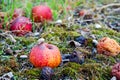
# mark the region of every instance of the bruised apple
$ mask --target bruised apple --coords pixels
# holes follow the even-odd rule
[[[39,5],[32,8],[32,18],[34,21],[35,22],[41,22],[48,21],[52,20],[52,13],[51,9],[47,6],[43,5]]]
[[[24,35],[29,32],[32,31],[32,24],[28,18],[24,17],[18,17],[11,23],[10,28],[10,29],[15,35],[20,36]]]
[[[61,62],[61,55],[59,50],[58,47],[57,47],[54,45],[43,42],[43,43],[38,44],[34,46],[31,50],[29,57],[30,61],[35,67],[42,68],[47,66],[48,67],[54,68],[58,66]]]
[[[120,49],[119,42],[118,44],[116,40],[115,42],[115,40],[108,37],[104,37],[100,39],[97,45],[97,52],[101,54],[103,54],[109,56],[115,56],[119,54],[120,53]]]

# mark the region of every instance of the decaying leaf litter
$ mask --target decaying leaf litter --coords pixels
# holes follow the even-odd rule
[[[49,75],[45,77],[48,78],[52,78],[48,76],[52,76],[53,80],[63,79],[63,80],[67,79],[71,79],[92,80],[108,80],[112,78],[111,72],[112,66],[120,61],[120,55],[114,56],[107,56],[102,54],[98,54],[96,47],[98,40],[102,38],[103,37],[109,37],[115,40],[119,43],[120,43],[120,32],[119,34],[120,28],[120,18],[119,20],[120,5],[119,1],[114,3],[110,3],[104,4],[94,2],[92,2],[88,1],[84,3],[84,2],[79,5],[75,6],[75,8],[68,10],[66,15],[64,15],[64,11],[62,7],[61,10],[58,15],[58,19],[57,19],[53,21],[42,25],[39,23],[33,23],[34,27],[33,31],[21,37],[15,36],[12,32],[8,30],[10,23],[11,22],[9,22],[4,23],[3,21],[4,16],[5,17],[6,13],[2,12],[0,12],[0,17],[1,17],[0,21],[2,26],[4,24],[4,29],[0,29],[0,73],[1,79],[22,80],[29,80],[40,79],[40,78],[42,74],[40,69],[34,67],[29,61],[28,56],[29,58],[29,53],[31,49],[36,43],[39,39],[44,38],[46,42],[53,44],[58,46],[61,52],[62,56],[62,61],[59,67],[55,68],[54,71],[53,75]],[[83,9],[85,12],[84,14],[80,13]],[[64,16],[63,18],[60,16]]]

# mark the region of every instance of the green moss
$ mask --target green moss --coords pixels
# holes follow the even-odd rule
[[[36,68],[32,68],[34,69],[29,69],[22,72],[21,75],[23,75],[23,76],[28,78],[30,80],[34,79],[38,79],[40,76],[40,69]]]
[[[16,57],[11,57],[7,56],[9,57],[6,56],[4,57],[0,57],[1,58],[0,61],[0,66],[4,66],[7,67],[12,70],[15,71],[15,72],[19,70],[19,64],[18,64],[16,59],[14,58]]]
[[[100,28],[101,29],[96,29],[93,27],[91,27],[92,32],[91,30],[92,34],[94,34],[98,37],[96,38],[101,38],[106,36],[107,37],[113,38],[114,39],[118,41],[119,43],[120,41],[120,33],[119,33],[116,31],[107,27],[108,28],[104,27]]]
[[[83,77],[85,80],[87,76],[89,79],[90,80],[101,80],[101,78],[107,80],[105,79],[110,79],[110,73],[109,75],[110,71],[110,68],[108,67],[103,67],[102,69],[102,65],[99,63],[86,63],[88,64],[83,64],[80,69],[79,69],[81,74],[84,75]],[[106,73],[106,71],[107,71],[107,72]],[[106,76],[107,76],[107,77],[106,78]]]
[[[63,78],[67,77],[71,79],[77,79],[78,75],[77,76],[77,71],[74,69],[70,67],[66,67],[62,69],[59,74],[56,75],[60,78],[62,78],[65,77]]]
[[[110,66],[111,65],[115,64],[116,62],[116,60],[118,56],[115,57],[103,55],[104,54],[98,54],[97,53],[96,58],[101,64],[105,63],[105,64]]]
[[[74,49],[77,51],[79,51],[85,54],[86,55],[91,55],[91,50],[87,49],[83,47],[78,47]]]
[[[12,69],[6,66],[0,66],[0,76],[1,76],[5,73],[7,73],[11,71],[12,71]]]
[[[85,63],[96,63],[96,61],[92,59],[87,59],[89,58],[85,59]]]
[[[67,63],[62,67],[56,68],[55,73],[56,74],[55,77],[56,75],[55,79],[65,79],[67,76],[67,79],[71,79],[69,78],[74,79],[80,79],[95,80],[103,80],[104,79],[105,80],[110,79],[110,75],[111,67],[110,66],[106,66],[102,67],[104,66],[100,63],[97,63],[92,61],[89,61],[85,62],[85,63],[81,65],[76,63],[71,62]]]
[[[72,62],[68,62],[68,63],[63,66],[66,67],[71,67],[73,69],[78,70],[81,66],[82,65]]]
[[[37,41],[37,39],[33,37],[26,37],[28,38],[24,37],[15,37],[15,38],[18,42],[19,40],[21,44],[24,45],[31,45],[29,44],[33,43]]]
[[[77,36],[81,35],[75,31],[69,31],[62,27],[56,27],[50,26],[52,27],[46,27],[45,30],[41,35],[41,37],[42,37],[49,41],[49,40],[53,39],[55,42],[57,39],[57,42],[64,41],[62,40],[66,41],[66,39],[73,38],[76,36]]]

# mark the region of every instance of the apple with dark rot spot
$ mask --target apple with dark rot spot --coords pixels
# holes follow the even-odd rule
[[[61,56],[60,51],[57,46],[43,42],[41,43],[40,43],[36,45],[31,49],[29,57],[30,62],[36,67],[40,68],[47,67],[55,68],[56,67],[61,63]]]
[[[30,20],[28,18],[24,17],[20,16],[22,17],[18,17],[14,20],[13,21],[10,26],[10,30],[16,35],[18,36],[22,36],[26,34],[27,33],[32,31],[32,24]]]
[[[34,22],[38,22],[51,21],[52,19],[52,12],[50,8],[48,6],[44,5],[37,5],[39,6],[34,6],[32,9],[32,20],[33,18]]]

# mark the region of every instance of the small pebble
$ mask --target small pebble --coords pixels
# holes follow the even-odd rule
[[[4,51],[5,53],[5,55],[13,55],[13,50],[12,50],[9,48]]]
[[[68,17],[68,21],[69,21],[73,18],[72,17],[73,16]]]
[[[14,76],[12,72],[10,72],[5,74],[0,78],[0,79],[5,80],[14,80]]]
[[[109,80],[117,80],[115,76],[114,76]]]
[[[92,48],[92,56],[93,56],[97,53],[97,49],[96,48]]]
[[[99,29],[99,28],[103,27],[99,24],[95,24],[95,28]]]
[[[93,41],[93,45],[96,47],[98,43],[98,41],[94,39]]]
[[[89,36],[93,39],[96,39],[96,36],[93,34]]]
[[[25,59],[29,57],[26,55],[21,55],[20,57],[21,59]]]
[[[39,36],[41,34],[39,32],[35,32],[34,35],[35,36]]]
[[[58,20],[54,23],[58,24],[62,24],[62,20]]]

